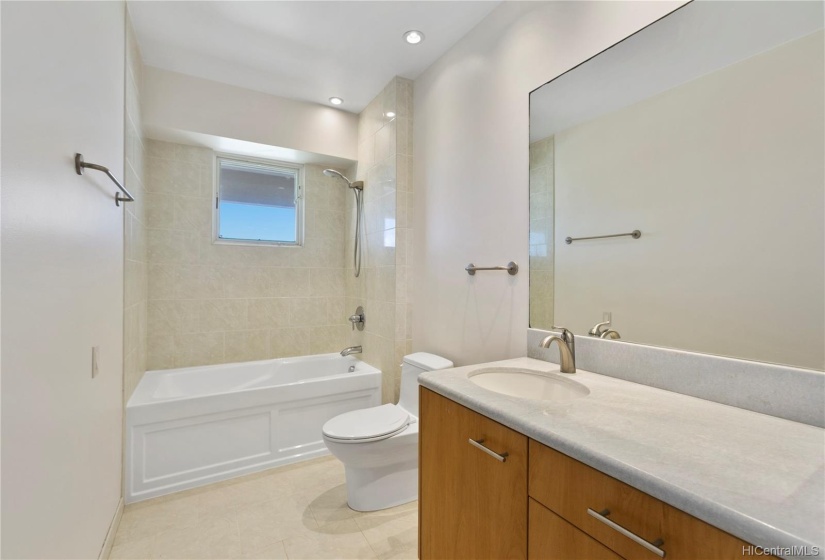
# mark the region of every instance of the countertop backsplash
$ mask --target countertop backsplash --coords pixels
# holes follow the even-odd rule
[[[603,340],[587,336],[577,336],[575,340],[576,364],[578,368],[637,383],[819,427],[825,428],[825,373],[818,371],[644,345],[611,340]],[[539,343],[550,331],[529,328],[527,333],[529,357],[558,364],[559,354],[556,346],[546,349],[540,348]]]

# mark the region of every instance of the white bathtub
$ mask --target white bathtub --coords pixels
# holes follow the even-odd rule
[[[147,372],[129,400],[126,409],[126,503],[133,502],[326,454],[321,431],[323,424],[333,416],[352,410],[379,405],[381,401],[381,371],[351,356],[343,357],[336,353],[303,357]]]

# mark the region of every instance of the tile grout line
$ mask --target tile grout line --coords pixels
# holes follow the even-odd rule
[[[359,531],[362,535],[362,536],[365,540],[372,551],[376,559],[380,558],[380,556],[373,546],[373,545],[363,532],[363,530],[360,530],[360,525],[359,527]],[[356,524],[357,526],[357,522],[356,520]]]

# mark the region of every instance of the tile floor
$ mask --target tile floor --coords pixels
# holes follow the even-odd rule
[[[325,457],[130,505],[125,509],[110,558],[119,559],[383,559],[417,558],[417,502],[378,512],[360,513],[347,508],[343,465],[335,458]]]

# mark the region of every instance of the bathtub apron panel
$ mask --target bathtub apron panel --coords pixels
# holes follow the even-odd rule
[[[327,454],[321,429],[326,421],[342,413],[381,404],[381,371],[354,358],[331,354],[318,356],[152,372],[147,372],[127,406],[127,468],[126,499],[129,503]]]

